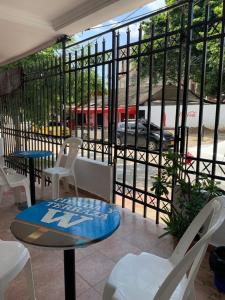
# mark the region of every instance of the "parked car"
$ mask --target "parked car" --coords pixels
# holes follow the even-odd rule
[[[64,125],[59,122],[53,121],[49,121],[48,126],[43,126],[43,125],[39,127],[37,126],[32,126],[32,132],[39,133],[47,135],[55,136],[59,136],[60,137],[62,132],[62,136],[64,133]],[[70,135],[70,127],[69,129],[66,125],[65,132],[66,137],[69,137]]]
[[[159,148],[160,138],[160,127],[159,127],[153,123],[150,123],[149,140],[148,145],[146,145],[147,141],[147,129],[148,125],[147,121],[138,121],[137,128],[137,146],[140,147],[146,148],[147,146],[150,151],[158,150],[157,149]],[[127,145],[132,146],[136,145],[135,144],[135,140],[136,124],[135,120],[131,121],[127,121],[126,141]],[[168,131],[164,130],[163,129],[162,137],[163,149],[168,149],[168,148],[173,146],[174,142],[174,137],[172,133]],[[119,122],[117,128],[117,133],[116,137],[117,145],[121,145],[125,143],[125,122]]]

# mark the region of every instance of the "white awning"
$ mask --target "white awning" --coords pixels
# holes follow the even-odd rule
[[[66,35],[70,36],[108,20],[114,17],[154,1],[146,0],[0,0],[0,65],[5,65],[53,44],[60,37]]]

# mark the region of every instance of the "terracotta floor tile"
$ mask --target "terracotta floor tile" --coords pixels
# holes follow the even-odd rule
[[[51,281],[47,284],[43,286],[36,288],[36,299],[39,300],[60,300],[65,298],[64,293],[64,287],[61,281],[59,282],[55,280],[56,281]]]
[[[94,288],[102,297],[103,295],[103,293],[106,282],[108,277],[107,277],[100,282],[94,286]]]
[[[75,255],[76,261],[78,261],[83,258],[89,255],[95,253],[93,252],[97,251],[95,244],[93,245],[81,248],[77,248],[75,251]]]
[[[138,248],[132,245],[124,239],[116,237],[115,237],[112,235],[111,237],[103,241],[98,244],[98,250],[106,256],[108,257],[115,262],[117,262],[120,258],[129,253],[133,253],[137,254],[141,252],[142,251]]]
[[[43,256],[52,258],[54,261],[54,257],[58,256],[57,257],[57,258],[63,260],[63,251],[61,250],[57,250],[46,248],[39,247],[35,246],[30,246],[29,244],[29,251],[31,255],[32,259],[37,258],[42,259]]]
[[[48,271],[38,273],[34,271],[34,276],[35,286],[37,294],[37,300],[42,300],[43,298],[44,300],[47,295],[51,294],[52,299],[58,300],[64,299],[64,272],[63,267],[56,267],[51,270],[52,271],[46,272]],[[90,285],[77,273],[76,274],[76,292],[77,296],[78,296],[89,289]],[[58,296],[61,295],[60,297]]]
[[[149,232],[149,233],[140,230],[135,230],[135,229],[128,234],[121,237],[123,238],[132,245],[142,250],[143,251],[145,251],[150,248],[156,243],[158,238]]]
[[[77,300],[102,300],[102,298],[100,294],[95,291],[95,289],[91,288],[89,290],[83,293],[80,296],[79,295]]]
[[[5,300],[21,300],[28,299],[29,294],[28,293],[27,285],[25,277],[23,270],[10,284],[5,294]]]
[[[56,268],[63,268],[63,260],[57,255],[55,255],[54,250],[52,256],[50,251],[46,252],[44,251],[40,252],[35,256],[31,256],[33,268],[34,273],[36,271],[42,273],[43,273],[43,270],[50,272]]]
[[[100,252],[101,251],[96,251],[96,252],[78,261],[76,265],[76,270],[90,285],[94,285],[96,284],[105,278],[109,274],[113,267],[114,266],[114,262]]]
[[[78,296],[80,295],[89,289],[90,289],[91,286],[77,273],[76,274],[76,295]]]
[[[173,241],[169,236],[159,239],[158,237],[163,231],[163,227],[161,224],[156,226],[154,222],[131,212],[127,209],[120,209],[121,215],[121,224],[118,230],[109,238],[101,242],[86,248],[76,249],[76,281],[78,300],[101,300],[106,279],[110,273],[116,261],[129,252],[138,253],[143,251],[147,251],[163,257],[167,257],[173,252]],[[30,251],[32,262],[36,290],[37,300],[64,300],[64,280],[63,251],[59,250],[50,250],[26,245]],[[218,292],[213,283],[213,273],[210,271],[208,261],[208,254],[206,254],[196,279],[196,290],[197,300],[225,300],[225,295]],[[10,231],[10,225],[18,211],[11,193],[4,193],[4,198],[0,205],[0,238],[4,240],[15,240]],[[27,299],[27,291],[25,278],[22,271],[17,278],[11,283],[6,295],[6,300],[23,300]],[[49,186],[45,195],[46,199],[52,194]],[[40,190],[37,185],[37,195],[40,195]],[[69,194],[62,189],[61,194]],[[74,191],[69,191],[73,195]],[[85,196],[85,192],[80,195]]]

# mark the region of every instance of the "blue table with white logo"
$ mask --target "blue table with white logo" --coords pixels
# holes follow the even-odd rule
[[[120,214],[115,205],[108,204],[102,201],[94,199],[75,197],[66,197],[53,200],[44,200],[40,203],[30,207],[18,214],[11,225],[11,230],[14,236],[19,240],[26,243],[43,247],[64,249],[64,265],[65,287],[65,300],[76,300],[75,275],[75,253],[74,249],[78,247],[84,247],[105,239],[111,235],[119,226],[120,222]]]
[[[30,183],[31,202],[32,205],[36,204],[35,203],[35,180],[34,163],[34,159],[45,157],[47,157],[53,154],[51,151],[35,150],[28,150],[26,151],[16,151],[13,153],[14,155],[22,158],[29,159],[29,165]]]

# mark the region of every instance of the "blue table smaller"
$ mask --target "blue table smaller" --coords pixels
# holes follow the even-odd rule
[[[65,300],[72,300],[76,299],[75,279],[75,253],[74,248],[87,246],[105,239],[111,235],[119,226],[120,222],[120,214],[115,205],[112,205],[99,200],[86,198],[74,197],[66,197],[53,200],[46,200],[40,203],[30,207],[17,215],[11,226],[11,231],[16,238],[21,241],[33,245],[45,247],[60,248],[64,250],[64,267],[65,289]]]
[[[34,163],[34,159],[38,158],[47,157],[53,154],[51,151],[33,150],[28,150],[26,151],[15,151],[13,154],[16,156],[21,157],[27,159],[29,159],[29,165],[30,183],[31,202],[32,205],[36,204],[35,203],[35,180]]]

